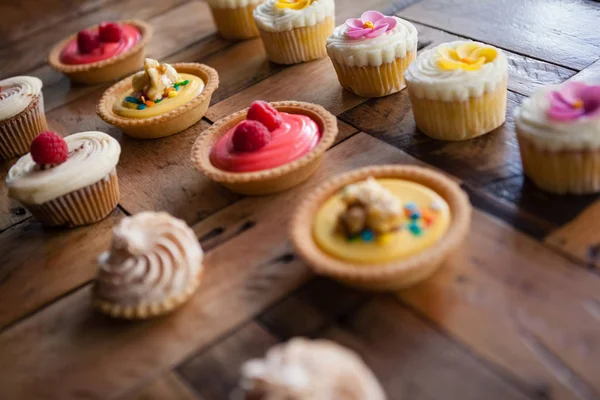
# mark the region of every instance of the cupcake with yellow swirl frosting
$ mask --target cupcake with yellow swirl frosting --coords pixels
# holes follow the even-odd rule
[[[119,200],[119,189],[116,168],[121,151],[119,143],[107,134],[95,131],[74,134],[64,138],[53,132],[44,132],[32,141],[30,153],[20,158],[9,171],[6,180],[8,195],[21,203],[44,225],[70,227],[89,224],[102,220],[114,210]]]
[[[405,77],[416,122],[418,129],[430,137],[442,140],[457,141],[469,139],[488,133],[504,123],[506,114],[508,69],[507,59],[501,50],[483,43],[464,41],[457,41],[443,44],[420,54],[405,73]]]
[[[218,75],[215,70],[205,65],[196,63],[180,63],[171,65],[147,58],[144,64],[144,70],[122,80],[107,90],[103,95],[97,107],[97,112],[104,121],[120,128],[130,136],[142,139],[152,139],[172,135],[186,129],[200,120],[207,111],[212,94],[218,86]]]
[[[219,34],[225,38],[230,40],[247,39],[260,36],[253,17],[253,10],[264,0],[207,0],[212,13],[213,18]]]
[[[47,124],[44,109],[41,80],[35,77],[25,76],[17,76],[0,81],[0,159],[9,159],[27,153],[31,142],[37,135],[47,129]]]
[[[411,23],[394,16],[386,16],[376,11],[367,11],[359,18],[349,19],[342,25],[335,28],[333,34],[327,39],[327,52],[331,59],[342,87],[360,96],[367,97],[379,97],[388,95],[399,91],[405,87],[404,72],[415,58],[417,50],[417,30]]]
[[[100,269],[93,288],[93,304],[101,311],[115,318],[134,319],[141,319],[153,317],[168,313],[188,300],[199,286],[202,272],[203,251],[192,229],[183,221],[175,218],[164,212],[143,212],[131,217],[124,218],[113,229],[113,239],[111,248],[99,256]]]
[[[259,31],[269,60],[275,63],[284,64],[295,64],[321,58],[326,56],[326,39],[332,32],[335,25],[335,9],[334,0],[267,0],[255,9],[254,18]]]

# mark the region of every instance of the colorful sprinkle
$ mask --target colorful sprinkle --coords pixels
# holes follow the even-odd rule
[[[128,96],[124,99],[128,102],[138,104],[139,102],[140,101],[136,98],[129,96]]]
[[[180,85],[176,84],[175,83],[174,88],[177,92],[179,90],[179,86]]]
[[[350,242],[355,242],[359,240],[360,239],[360,235],[353,235],[355,236],[351,236],[346,239]]]
[[[414,210],[418,209],[418,205],[416,203],[410,202],[406,204],[405,205],[405,209]]]
[[[373,241],[375,238],[375,233],[370,230],[364,230],[361,234],[360,236],[363,241]]]
[[[144,104],[139,104],[137,108],[138,110],[142,110],[146,109],[146,105]]]
[[[160,99],[155,100],[155,103],[160,103],[163,99],[162,98]]]
[[[416,236],[420,236],[423,232],[419,225],[414,221],[410,223],[408,227],[412,234]]]
[[[423,213],[422,217],[426,227],[428,227],[433,223],[435,219],[435,215],[433,212],[433,211],[428,210],[424,210]]]
[[[155,102],[150,100],[146,100],[144,104],[148,107],[151,107],[155,105]]]
[[[390,242],[392,235],[390,234],[382,234],[377,237],[377,242],[380,244],[384,245]]]
[[[174,91],[170,91],[169,90],[168,95],[169,98],[173,98],[177,96],[178,94],[178,92]]]
[[[434,211],[436,212],[441,210],[442,208],[441,204],[439,202],[435,201],[429,205],[430,210]]]
[[[187,85],[189,82],[189,80],[183,80],[185,81],[177,82],[176,85],[186,86],[184,85]]]

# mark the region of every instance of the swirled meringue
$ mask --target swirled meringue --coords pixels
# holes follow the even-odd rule
[[[42,81],[36,77],[24,76],[17,76],[6,79],[0,81],[0,121],[10,118],[20,113],[28,107],[35,97],[41,95]]]
[[[278,0],[266,0],[254,10],[254,18],[256,23],[259,28],[266,31],[275,32],[289,31],[295,28],[313,26],[329,17],[335,18],[335,9],[334,0],[316,0],[307,7],[300,10],[295,10],[287,8],[278,8],[277,5]]]

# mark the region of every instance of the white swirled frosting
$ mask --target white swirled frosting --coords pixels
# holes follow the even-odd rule
[[[0,121],[10,118],[20,113],[27,108],[36,97],[40,95],[42,86],[42,81],[36,77],[24,76],[18,76],[6,79],[0,81]]]
[[[346,32],[348,28],[345,24],[340,25],[335,28],[333,34],[327,39],[327,51],[329,56],[341,64],[353,67],[374,66],[379,66],[385,63],[393,62],[398,58],[402,58],[406,56],[407,52],[412,51],[416,52],[417,44],[417,31],[413,24],[397,17],[394,17],[397,22],[396,26],[392,30],[374,38],[367,38],[353,39],[346,36]]]
[[[463,101],[471,97],[478,97],[495,89],[497,85],[507,79],[508,67],[506,56],[500,49],[495,48],[497,55],[493,61],[482,65],[480,69],[475,71],[467,71],[462,69],[444,70],[437,65],[440,57],[439,48],[444,47],[457,48],[466,41],[455,41],[449,43],[445,43],[439,46],[421,53],[405,72],[405,76],[408,88],[412,95],[421,98],[427,98],[433,100],[452,101],[456,100]],[[473,42],[483,46],[490,46],[477,42]]]
[[[281,9],[276,7],[277,0],[267,0],[254,10],[254,18],[257,25],[261,30],[276,32],[288,31],[296,28],[313,26],[329,17],[335,18],[335,9],[334,0],[317,0],[304,9],[298,10],[294,10],[286,8]]]
[[[547,96],[549,91],[556,90],[560,86],[552,86],[538,89],[531,97],[524,100],[520,106],[515,110],[514,119],[519,134],[524,135],[539,146],[551,150],[575,150],[596,149],[600,148],[600,117],[588,118],[582,118],[566,122],[557,121],[547,117],[547,112],[550,107],[550,102]]]
[[[41,204],[90,185],[108,177],[114,171],[119,159],[121,149],[119,143],[113,138],[105,133],[93,131],[74,134],[65,138],[69,151],[68,159],[62,164],[49,168],[45,168],[35,163],[29,153],[19,159],[9,171],[6,181],[10,196],[26,204]]]
[[[113,229],[113,239],[111,249],[99,256],[100,269],[94,289],[95,295],[102,300],[125,306],[136,306],[142,304],[157,304],[171,297],[184,294],[196,281],[202,268],[203,251],[192,229],[183,221],[163,212],[143,212],[131,217],[124,218]]]
[[[331,341],[319,340],[312,341],[300,338],[295,338],[285,344],[276,346],[269,350],[265,358],[246,362],[242,367],[242,378],[240,386],[249,395],[245,398],[260,399],[319,400],[385,400],[385,394],[372,372],[354,352]]]
[[[250,5],[260,4],[264,0],[207,0],[207,2],[211,7],[216,8],[235,8],[246,7]]]

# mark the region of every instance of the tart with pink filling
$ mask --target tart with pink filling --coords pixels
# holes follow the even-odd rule
[[[324,153],[333,143],[338,131],[336,118],[322,107],[314,104],[292,101],[269,103],[262,101],[255,101],[249,108],[235,113],[219,121],[201,135],[192,148],[192,160],[197,169],[210,178],[239,193],[251,195],[261,195],[279,192],[297,185],[309,178],[317,169]]]
[[[92,84],[111,81],[122,76],[140,69],[143,64],[145,52],[145,46],[151,37],[151,27],[144,22],[136,20],[126,20],[115,22],[103,22],[98,25],[81,31],[57,44],[52,50],[49,57],[49,63],[55,69],[65,74],[72,80],[79,83]]]

